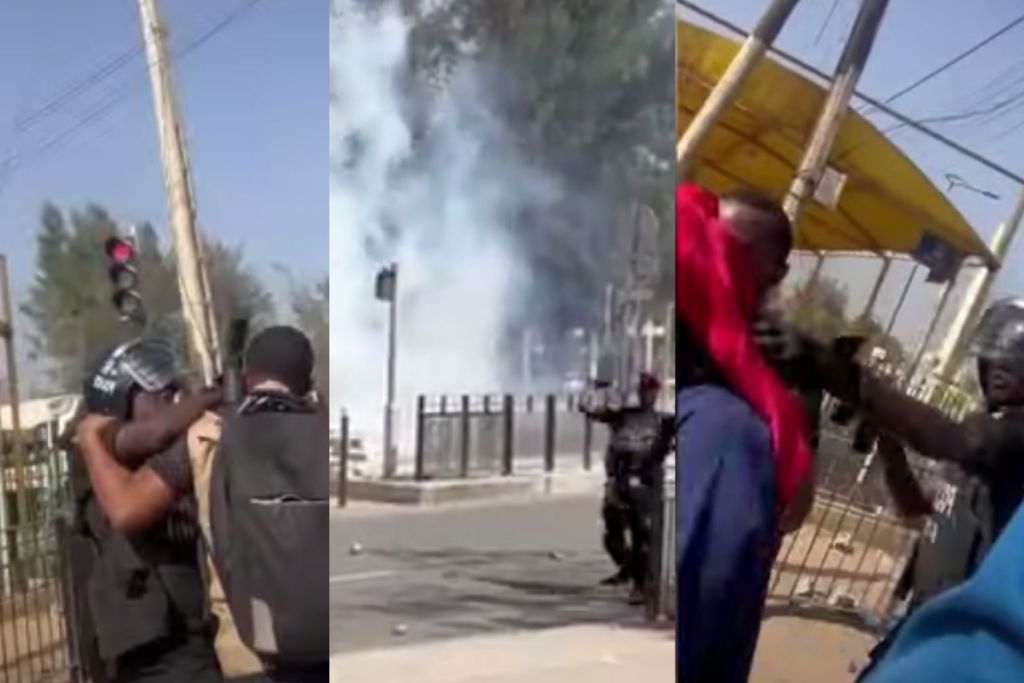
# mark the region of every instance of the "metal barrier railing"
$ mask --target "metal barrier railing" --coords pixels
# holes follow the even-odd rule
[[[77,681],[69,648],[71,636],[65,618],[69,587],[65,579],[62,536],[58,524],[67,489],[66,455],[53,446],[53,426],[48,425],[25,445],[28,451],[25,469],[8,466],[0,468],[0,683],[44,683],[48,681]],[[21,510],[26,513],[26,519],[18,519]]]
[[[55,524],[48,520],[40,523],[4,529],[6,538],[18,537],[19,550],[16,555],[2,564],[5,586],[0,602],[0,681],[15,683],[55,680],[70,680],[71,666],[68,650],[68,633],[64,616],[65,594],[63,567],[58,549],[58,537]]]
[[[404,474],[418,481],[574,471],[591,472],[594,467],[596,454],[598,466],[607,445],[608,429],[586,418],[579,408],[579,398],[574,395],[493,395],[419,396],[416,405],[416,428],[412,468],[405,467]],[[349,416],[342,410],[336,438],[332,438],[330,474],[338,505],[344,506],[348,498],[348,482],[352,473],[354,440],[350,439],[351,427]]]
[[[832,431],[823,433],[820,447],[814,507],[803,527],[785,538],[777,555],[768,594],[769,602],[827,608],[846,613],[871,626],[885,625],[892,615],[897,584],[905,569],[918,533],[918,522],[902,518],[896,513],[873,452],[865,454],[853,451],[848,435]],[[911,455],[909,461],[916,476],[923,482],[938,475],[933,463]]]
[[[598,428],[579,411],[578,397],[572,395],[516,396],[500,395],[417,397],[414,477],[419,480],[514,474],[532,472],[552,472],[563,466],[588,471],[593,467],[594,452],[603,452],[607,430]]]

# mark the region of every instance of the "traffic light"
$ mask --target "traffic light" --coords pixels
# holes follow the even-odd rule
[[[112,302],[122,321],[132,321],[142,324],[145,320],[145,313],[142,298],[138,291],[139,278],[136,263],[136,248],[131,241],[116,236],[108,239],[104,245],[109,264],[108,273],[114,289]]]

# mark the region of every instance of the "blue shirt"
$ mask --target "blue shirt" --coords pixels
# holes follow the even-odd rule
[[[916,683],[920,681],[940,681],[944,683],[1005,683],[1024,680],[1024,507],[1020,507],[972,579],[926,603],[911,615],[896,637],[892,647],[873,673],[867,676],[866,683]]]
[[[683,388],[677,395],[677,512],[679,584],[677,619],[677,679],[690,683],[747,683],[758,637],[777,538],[773,449],[767,425],[746,402],[722,387],[710,385]]]

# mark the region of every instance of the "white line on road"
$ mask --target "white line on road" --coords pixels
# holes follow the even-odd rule
[[[395,570],[381,570],[379,571],[373,571],[358,573],[346,574],[331,576],[329,580],[330,584],[345,583],[351,583],[361,581],[366,581],[384,578],[389,578],[402,573]]]

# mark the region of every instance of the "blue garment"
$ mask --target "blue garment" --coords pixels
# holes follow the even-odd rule
[[[777,544],[774,468],[771,438],[766,424],[745,401],[721,387],[710,384],[684,388],[677,394],[677,510],[679,585],[677,620],[677,679],[689,683],[747,683],[759,633],[767,587]]]
[[[885,657],[866,679],[866,683],[906,683],[922,681],[940,681],[944,683],[1005,683],[1024,680],[1024,507],[1020,507],[972,578],[926,603],[907,619]]]

